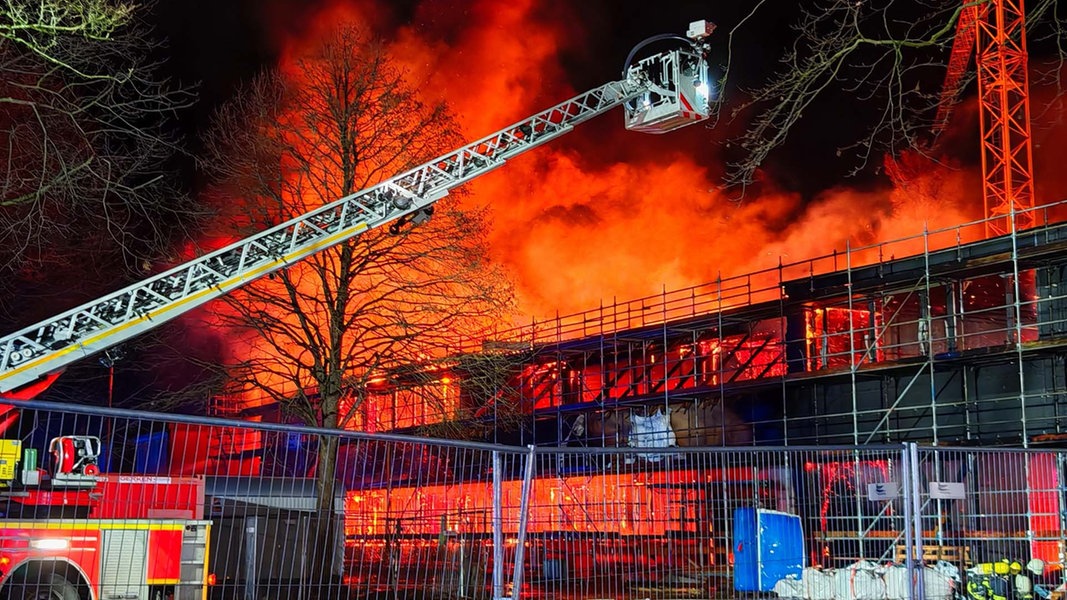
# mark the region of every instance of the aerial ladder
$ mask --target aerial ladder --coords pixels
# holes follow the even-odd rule
[[[714,94],[706,57],[708,46],[705,40],[715,28],[709,21],[691,22],[686,37],[671,35],[655,36],[638,45],[627,60],[622,78],[579,95],[470,144],[389,179],[103,297],[0,338],[0,394],[10,398],[25,398],[39,392],[69,364],[117,345],[260,278],[373,229],[389,225],[392,230],[422,223],[431,216],[434,204],[458,186],[502,166],[508,160],[570,132],[577,125],[623,104],[627,129],[649,133],[665,133],[709,118]],[[683,42],[682,47],[657,53],[631,63],[638,49],[652,42],[670,38]]]

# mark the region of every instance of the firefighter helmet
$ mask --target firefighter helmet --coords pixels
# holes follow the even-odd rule
[[[1036,559],[1032,559],[1027,563],[1026,568],[1029,572],[1036,576],[1040,576],[1044,574],[1045,567],[1045,563],[1043,560],[1034,558]]]

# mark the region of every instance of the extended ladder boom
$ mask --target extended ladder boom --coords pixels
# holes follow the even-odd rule
[[[14,333],[0,339],[0,392],[6,392],[26,385],[73,362],[123,342],[241,286],[372,229],[402,218],[417,223],[428,216],[428,208],[459,185],[503,165],[505,161],[566,133],[576,125],[627,102],[627,127],[656,134],[706,119],[710,111],[709,85],[700,36],[690,47],[657,54],[643,60],[627,71],[626,78],[588,91],[482,139],[390,179],[121,290]]]

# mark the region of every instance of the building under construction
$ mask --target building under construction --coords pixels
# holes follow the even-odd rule
[[[945,127],[971,55],[977,63],[985,221],[790,264],[638,300],[612,305],[502,333],[471,351],[512,355],[513,367],[496,388],[486,391],[485,377],[463,367],[480,361],[457,360],[454,369],[411,372],[387,379],[364,421],[393,429],[448,419],[490,421],[495,439],[523,444],[677,446],[847,444],[908,441],[1026,445],[1055,441],[1062,432],[1064,380],[1064,241],[1063,204],[1035,208],[1023,9],[1020,3],[999,2],[962,8],[933,129],[935,136]],[[512,434],[501,433],[517,413],[519,423]]]
[[[742,589],[721,580],[741,567],[738,517],[754,507],[799,516],[806,564],[837,568],[860,559],[903,564],[912,519],[923,561],[946,561],[962,570],[1009,555],[1062,564],[1063,455],[1052,447],[1067,439],[1067,298],[1062,287],[1067,271],[1067,224],[1057,218],[1060,205],[1041,208],[1035,227],[989,238],[985,221],[835,254],[510,330],[441,362],[389,376],[363,405],[365,424],[381,429],[426,431],[426,425],[448,420],[465,432],[484,431],[497,442],[536,446],[540,453],[526,479],[532,492],[522,529],[529,533],[530,577],[538,585],[573,590],[600,580],[588,593],[622,589],[731,597]],[[397,489],[421,499],[409,506],[443,505],[455,497],[467,512],[492,504],[482,471],[471,470],[467,480],[426,487],[424,476],[397,479]],[[411,511],[387,510],[385,500],[363,492],[347,513],[354,522],[370,522],[380,514],[409,536],[424,535]],[[518,498],[518,474],[505,468],[500,496]],[[464,526],[471,536],[489,536],[485,518]],[[939,496],[936,481],[960,486],[963,496]],[[385,534],[380,525],[359,530],[375,544]],[[486,385],[485,363],[499,370],[495,387]],[[891,490],[885,500],[871,488]],[[615,446],[641,450],[589,450]]]
[[[380,429],[397,430],[455,417],[490,424],[505,412],[521,414],[519,426],[495,428],[497,441],[545,445],[772,445],[857,444],[914,441],[942,444],[1035,444],[1056,441],[1067,426],[1067,300],[1061,285],[1067,272],[1067,224],[1054,222],[1060,205],[1036,212],[1037,227],[984,240],[985,223],[976,223],[831,255],[629,302],[619,303],[502,333],[480,347],[481,354],[506,354],[515,362],[494,394],[464,386],[463,359],[453,367],[391,378],[367,405]],[[636,443],[627,436],[644,436],[646,443]]]

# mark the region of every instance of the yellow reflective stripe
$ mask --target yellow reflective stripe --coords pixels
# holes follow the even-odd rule
[[[176,585],[180,583],[180,579],[176,578],[165,578],[161,579],[146,579],[146,585]]]
[[[201,600],[208,600],[208,579],[211,575],[209,568],[209,561],[211,549],[210,537],[211,529],[211,522],[208,522],[205,529],[206,539],[204,555],[204,563],[203,582],[204,584],[201,595]]]
[[[56,530],[69,530],[73,531],[94,529],[107,530],[160,530],[167,531],[184,530],[185,522],[179,522],[124,521],[88,520],[70,520],[68,521],[22,521],[0,522],[0,529],[33,529]]]

